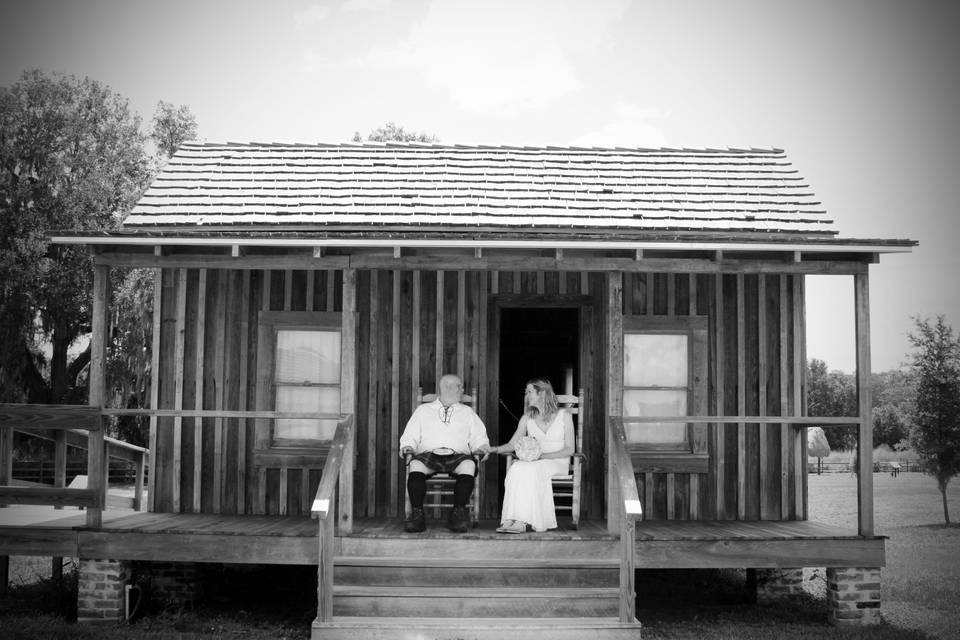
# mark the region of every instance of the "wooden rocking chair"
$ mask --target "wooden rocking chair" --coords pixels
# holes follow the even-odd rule
[[[428,478],[426,493],[424,500],[424,512],[429,514],[431,518],[440,519],[442,510],[453,508],[453,498],[455,479],[452,474],[438,472]],[[481,502],[480,497],[481,488],[483,484],[481,462],[483,458],[483,454],[475,454],[474,458],[476,463],[476,476],[475,487],[468,505],[473,528],[478,526]],[[437,399],[437,394],[433,393],[427,394],[422,394],[422,388],[418,387],[413,398],[413,406],[431,402]],[[472,407],[475,411],[479,405],[477,392],[475,386],[469,394],[462,394],[460,399],[461,403]],[[412,509],[408,494],[405,489],[405,516],[409,519]],[[405,459],[406,470],[405,477],[405,487],[412,455],[406,454]]]
[[[581,511],[582,477],[585,456],[583,452],[583,428],[584,392],[581,387],[578,395],[557,395],[558,404],[570,413],[574,423],[575,443],[575,451],[571,456],[568,474],[552,477],[553,494],[556,512],[569,512],[571,516],[571,529],[578,529]],[[512,454],[507,457],[507,468],[515,458]],[[557,502],[558,497],[561,501]]]

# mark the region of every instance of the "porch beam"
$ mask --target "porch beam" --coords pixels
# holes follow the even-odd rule
[[[471,254],[430,256],[423,255],[361,254],[348,256],[274,255],[227,255],[120,253],[101,253],[94,256],[95,264],[120,267],[257,270],[268,269],[288,270],[358,269],[491,270],[507,271],[528,270],[567,271],[607,271],[673,273],[801,273],[823,275],[850,275],[865,272],[869,264],[854,260],[824,260],[794,261],[792,253],[784,254],[792,259],[776,260],[743,260],[723,256],[718,259],[636,257],[645,255],[642,249],[635,250],[633,257],[613,257],[570,255],[571,249],[556,248],[554,257],[545,257],[532,253],[526,256],[516,254],[498,255],[477,247]]]
[[[94,264],[128,268],[134,267],[157,268],[217,269],[253,270],[272,269],[284,270],[289,269],[341,269],[349,266],[349,256],[314,256],[302,254],[288,255],[228,255],[178,254],[155,255],[143,253],[99,253],[94,258]]]
[[[652,258],[577,256],[564,252],[562,259],[532,255],[497,255],[488,253],[481,258],[468,255],[408,256],[398,259],[388,255],[365,254],[349,256],[349,267],[357,269],[391,269],[510,271],[552,271],[662,273],[797,273],[819,275],[850,275],[863,272],[868,268],[866,264],[854,261],[814,261],[800,262],[769,260],[742,260],[726,258],[719,261],[693,258]]]

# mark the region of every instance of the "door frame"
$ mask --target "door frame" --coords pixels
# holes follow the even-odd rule
[[[591,357],[591,345],[594,341],[603,339],[604,332],[596,324],[602,316],[596,297],[589,295],[548,295],[501,293],[489,295],[487,304],[486,351],[485,361],[480,378],[480,387],[483,391],[484,414],[489,432],[499,433],[499,411],[500,385],[499,374],[502,310],[507,309],[576,309],[578,313],[577,378],[574,382],[574,393],[584,387],[588,403],[603,402],[603,391],[597,383],[591,384],[593,378],[585,368]],[[499,518],[497,473],[486,473],[486,485],[484,489],[484,503],[481,507],[481,512]],[[594,367],[604,367],[600,371],[605,371],[605,361],[600,354],[594,354]],[[603,458],[603,451],[593,451],[598,460]],[[588,495],[589,487],[584,486],[584,494]],[[589,446],[584,438],[584,450]],[[584,477],[585,485],[590,481]],[[603,483],[603,476],[598,479]]]

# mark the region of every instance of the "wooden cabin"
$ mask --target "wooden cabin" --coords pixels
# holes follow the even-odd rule
[[[92,470],[83,521],[0,527],[0,551],[81,557],[81,592],[101,572],[114,582],[130,580],[132,563],[269,563],[318,565],[318,611],[313,637],[350,637],[359,630],[382,636],[517,637],[638,637],[634,582],[645,568],[744,568],[755,571],[764,593],[795,593],[804,567],[827,567],[834,591],[879,580],[885,541],[873,531],[868,269],[883,254],[910,251],[913,241],[842,238],[804,179],[779,149],[606,149],[374,144],[242,144],[186,143],[162,171],[117,232],[63,234],[52,242],[88,245],[95,255],[94,329],[89,428],[96,434],[105,417],[137,413],[151,416],[147,512],[104,510],[103,483]],[[403,534],[404,472],[397,445],[418,389],[432,390],[442,373],[457,373],[479,396],[478,411],[494,444],[506,441],[514,430],[526,379],[546,375],[559,392],[584,393],[579,423],[584,457],[580,527],[514,536],[496,534],[504,463],[493,458],[483,465],[479,527],[457,535],[432,520],[424,534]],[[830,421],[805,417],[805,277],[808,273],[853,279],[860,413]],[[155,270],[151,409],[133,410],[102,407],[112,269]],[[845,530],[807,520],[806,425],[859,425],[859,527]],[[839,623],[868,624],[879,621],[879,587],[856,604],[831,594],[832,618]],[[6,407],[1,423],[6,431],[25,422],[56,430],[65,408]],[[37,503],[68,504],[78,495],[53,487]],[[117,612],[83,606],[80,617],[116,619]],[[8,487],[0,502],[30,501]],[[91,446],[91,465],[102,465],[103,455]]]

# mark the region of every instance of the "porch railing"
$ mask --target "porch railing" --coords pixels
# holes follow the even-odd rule
[[[739,416],[689,416],[625,417],[620,420],[630,423],[734,424],[738,425],[755,424],[769,427],[787,425],[797,428],[812,426],[827,427],[858,426],[857,448],[858,535],[866,537],[874,536],[873,490],[872,431],[871,418],[846,416],[842,417],[780,416]],[[800,469],[806,469],[806,458],[800,463]],[[865,411],[861,411],[861,416],[868,415]]]
[[[56,405],[0,404],[0,486],[0,504],[12,504],[74,506],[86,508],[86,522],[88,526],[100,526],[102,510],[106,502],[105,455],[105,442],[102,415],[97,407],[78,405]],[[14,486],[12,475],[13,435],[15,430],[28,432],[36,430],[48,434],[58,443],[56,456],[63,461],[63,473],[57,477],[54,487],[28,486]],[[67,432],[79,429],[87,433],[88,471],[88,480],[86,488],[71,488],[64,486],[65,475]]]
[[[621,622],[631,622],[636,619],[635,602],[635,531],[636,521],[642,517],[642,507],[639,498],[634,469],[627,447],[627,442],[622,417],[612,416],[608,418],[608,437],[610,445],[610,458],[612,466],[612,477],[616,485],[619,498],[615,502],[620,518],[620,596],[619,617]]]
[[[354,440],[354,417],[350,415],[338,423],[312,507],[311,514],[319,520],[318,603],[317,621],[330,622],[333,614],[333,590],[335,519],[334,515],[336,506],[336,488],[342,472],[353,458]],[[350,482],[340,482],[341,491],[340,500],[341,504],[350,504],[352,499]]]

